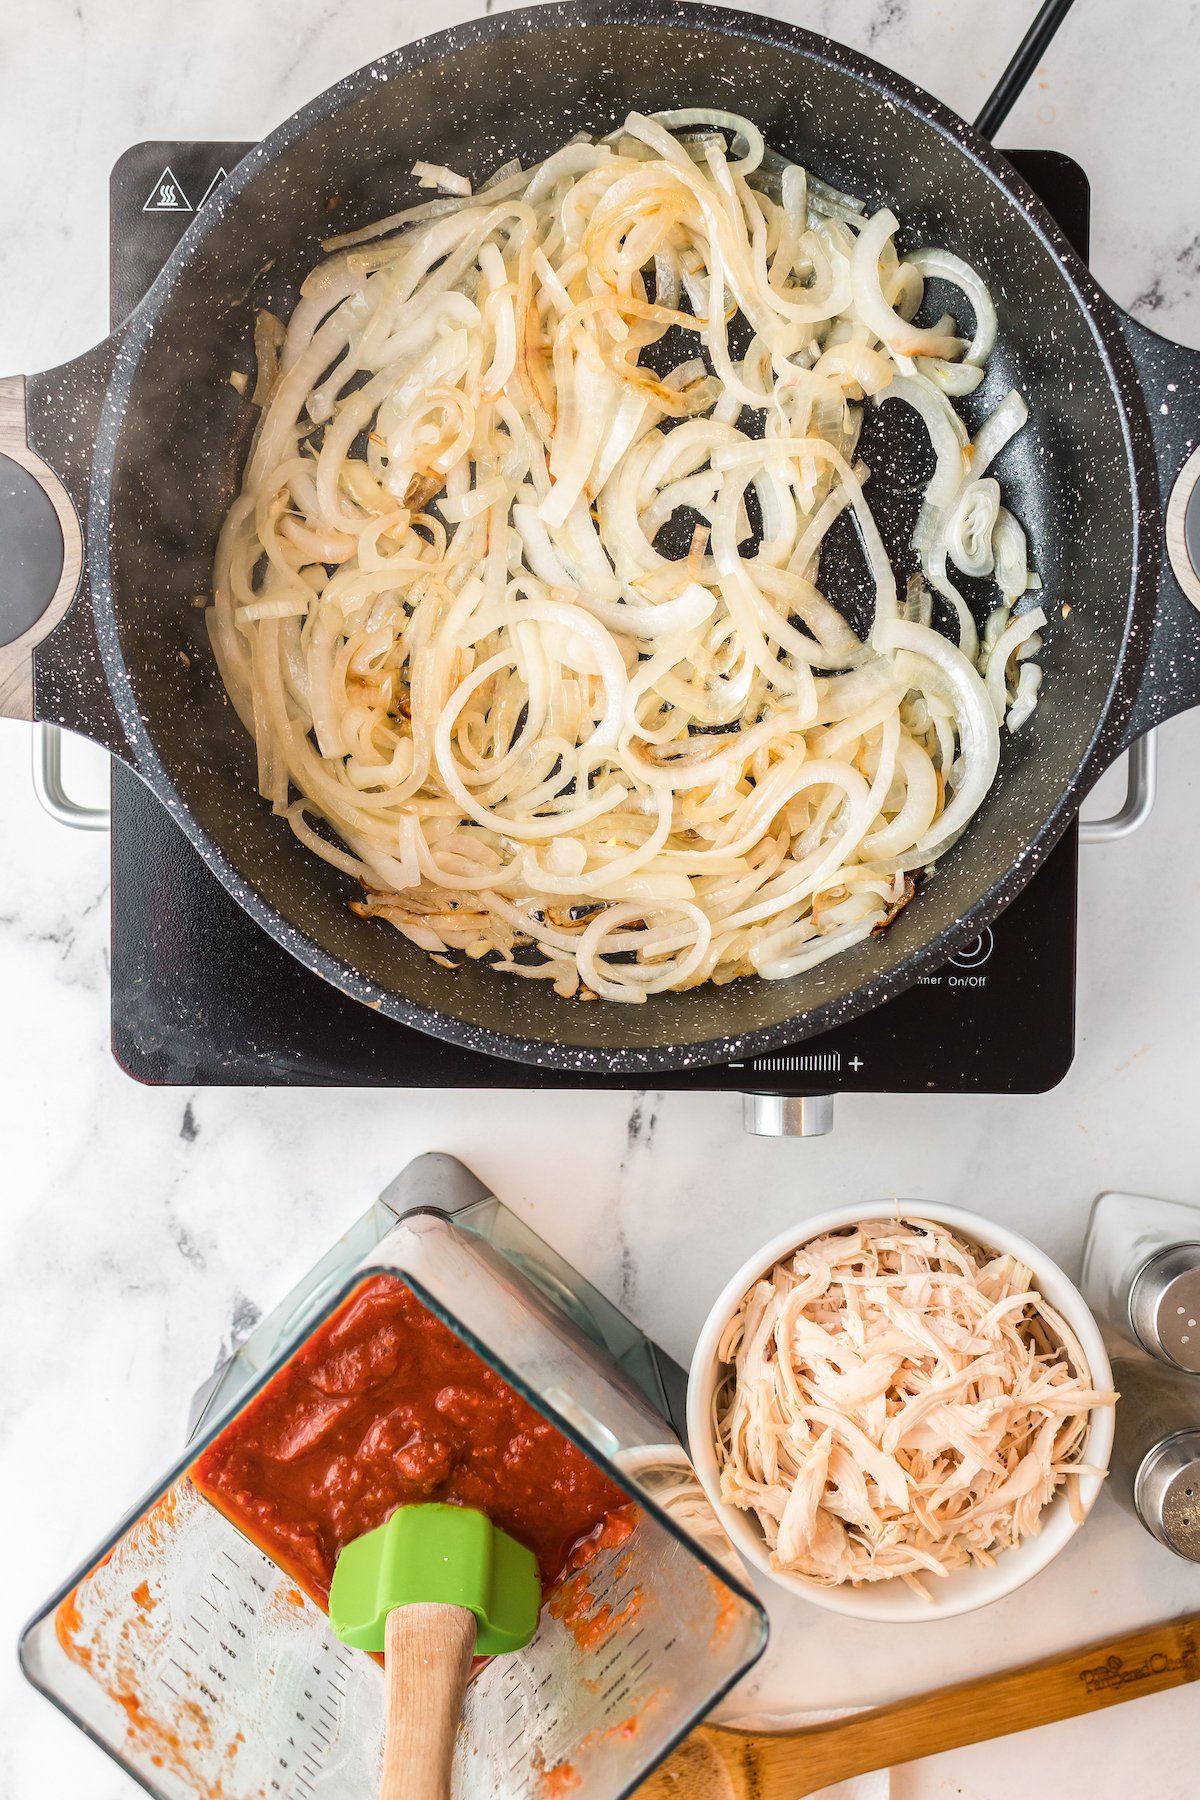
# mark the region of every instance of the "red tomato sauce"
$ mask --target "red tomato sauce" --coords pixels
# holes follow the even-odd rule
[[[544,1591],[562,1574],[578,1544],[600,1532],[610,1514],[628,1505],[626,1496],[587,1458],[418,1301],[400,1279],[384,1275],[368,1279],[310,1338],[246,1409],[208,1447],[189,1472],[198,1489],[324,1606],[337,1557],[344,1544],[382,1524],[403,1503],[442,1501],[477,1507],[537,1556]]]

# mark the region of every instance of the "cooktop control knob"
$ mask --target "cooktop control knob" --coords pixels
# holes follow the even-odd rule
[[[756,1135],[778,1137],[788,1136],[809,1137],[824,1135],[832,1130],[835,1095],[830,1094],[808,1095],[751,1094],[744,1094],[744,1123],[746,1130]]]

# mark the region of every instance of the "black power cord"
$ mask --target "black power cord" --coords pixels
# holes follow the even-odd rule
[[[1046,50],[1071,7],[1073,0],[1046,0],[975,121],[975,130],[991,141],[1034,73]]]

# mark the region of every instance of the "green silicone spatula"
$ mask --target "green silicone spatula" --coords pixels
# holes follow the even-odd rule
[[[345,1644],[384,1654],[387,1689],[386,1730],[380,1800],[449,1800],[453,1745],[473,1655],[495,1655],[524,1648],[536,1633],[541,1597],[536,1557],[477,1510],[443,1503],[402,1506],[379,1528],[345,1545],[338,1558],[330,1592],[329,1615],[336,1634]]]

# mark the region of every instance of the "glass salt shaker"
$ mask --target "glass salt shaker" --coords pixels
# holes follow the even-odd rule
[[[1114,1385],[1119,1393],[1110,1477],[1112,1495],[1162,1544],[1187,1560],[1200,1562],[1200,1384],[1189,1375],[1158,1362],[1142,1348],[1106,1330],[1105,1339],[1112,1364]]]
[[[1105,1193],[1094,1202],[1084,1249],[1081,1288],[1087,1303],[1117,1331],[1132,1337],[1153,1357],[1176,1369],[1200,1375],[1200,1209],[1180,1203],[1117,1193]]]

